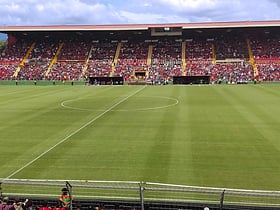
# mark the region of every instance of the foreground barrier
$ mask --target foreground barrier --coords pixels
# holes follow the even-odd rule
[[[75,202],[84,203],[90,203],[90,201],[123,203],[125,201],[138,208],[143,210],[148,205],[150,209],[154,206],[165,206],[183,209],[192,206],[193,209],[201,209],[205,206],[211,207],[211,209],[280,209],[280,191],[249,190],[239,189],[218,188],[191,186],[169,184],[146,182],[116,181],[71,180],[54,180],[32,179],[0,179],[1,197],[5,196],[14,197],[26,197],[34,199],[46,199],[55,200],[59,197],[61,188],[67,187],[74,198],[74,203],[71,208],[75,207]]]

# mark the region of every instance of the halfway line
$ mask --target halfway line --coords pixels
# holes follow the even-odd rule
[[[70,134],[57,143],[53,146],[38,156],[34,159],[27,163],[23,166],[2,180],[8,179],[10,178],[24,169],[33,163],[46,154],[52,150],[56,147],[64,142],[74,135],[76,134],[83,129],[101,117],[105,114],[113,109],[120,104],[144,89],[147,86],[143,86],[142,88],[131,94],[126,97],[109,108],[94,118],[88,122],[86,123],[75,131]]]

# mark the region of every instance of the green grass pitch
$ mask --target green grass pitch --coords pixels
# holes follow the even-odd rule
[[[201,186],[252,189],[279,190],[280,178],[280,85],[244,85],[185,86],[93,86],[0,86],[1,99],[0,104],[0,178],[8,178],[86,180],[113,180],[142,181]]]

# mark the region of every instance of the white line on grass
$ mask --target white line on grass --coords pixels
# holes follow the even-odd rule
[[[132,109],[113,109],[110,111],[114,111],[116,112],[118,111],[122,112],[137,111],[143,111],[154,110],[166,108],[177,105],[179,102],[179,100],[175,98],[160,96],[146,96],[147,99],[148,98],[157,98],[170,100],[174,101],[174,103],[160,106],[148,107],[144,108]],[[79,97],[78,99],[74,99],[68,100],[61,102],[61,106],[64,108],[69,109],[83,111],[106,111],[103,109],[91,109],[75,107],[64,104],[68,102],[77,101],[81,99]],[[144,98],[146,98],[145,97],[141,97]]]
[[[142,88],[129,95],[123,99],[116,103],[106,110],[91,120],[86,123],[76,130],[64,138],[53,146],[47,150],[45,151],[34,159],[27,163],[23,166],[17,170],[15,171],[5,178],[3,180],[8,179],[15,175],[33,163],[52,150],[67,140],[71,137],[79,132],[86,127],[91,124],[98,119],[113,109],[117,106],[125,101],[139,92],[143,90],[146,86],[143,86]]]

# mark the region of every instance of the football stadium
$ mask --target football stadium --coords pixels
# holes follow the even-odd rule
[[[32,26],[1,26],[0,31],[8,36],[7,41],[0,47],[0,142],[1,146],[0,161],[0,198],[25,202],[35,210],[46,205],[55,208],[62,193],[69,199],[68,209],[121,209],[125,210],[142,209],[160,209],[164,210],[187,209],[280,209],[280,140],[280,21],[243,21],[172,24],[76,25]]]

